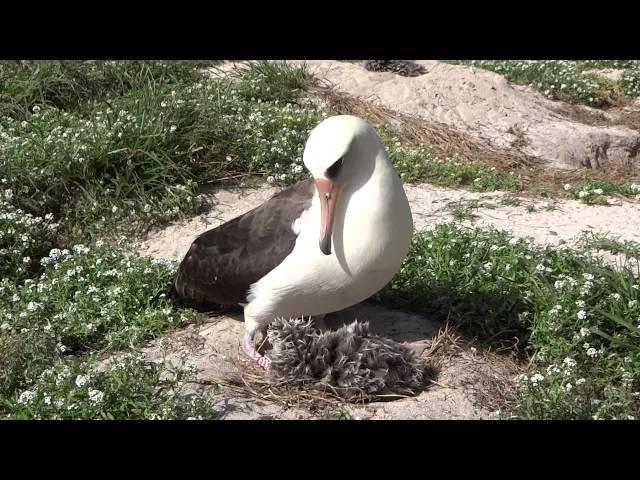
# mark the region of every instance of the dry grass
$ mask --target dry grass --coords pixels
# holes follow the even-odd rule
[[[558,103],[553,110],[557,113],[567,117],[576,122],[594,126],[625,126],[640,131],[640,110],[636,107],[630,106],[628,101],[624,102],[618,103],[607,109],[601,110],[568,103]]]
[[[512,397],[513,382],[516,375],[523,372],[525,366],[513,357],[490,349],[476,350],[472,345],[476,342],[466,341],[453,328],[446,324],[434,338],[431,346],[423,355],[429,358],[430,366],[437,370],[450,363],[453,357],[460,356],[465,357],[467,366],[465,368],[468,374],[461,378],[460,386],[467,388],[472,392],[473,401],[477,407],[491,411],[511,411],[510,405]],[[446,388],[452,388],[448,385],[442,384],[433,378],[430,383]]]
[[[270,378],[253,365],[249,366],[240,360],[234,359],[232,363],[236,373],[217,382],[217,383],[238,394],[272,402],[285,408],[301,408],[313,413],[317,413],[329,408],[339,406],[345,403],[339,396],[329,390],[306,389],[302,386],[285,383],[271,383]]]
[[[512,391],[514,384],[514,378],[525,369],[523,364],[506,355],[489,350],[476,352],[477,358],[469,365],[473,373],[463,384],[472,391],[475,405],[490,411],[512,411],[511,405],[513,396]]]
[[[422,357],[428,359],[429,366],[434,369],[438,369],[445,364],[454,356],[460,352],[461,348],[461,338],[451,326],[447,322],[444,327],[439,329],[436,335],[431,341],[430,347],[423,352]]]
[[[477,407],[491,411],[501,410],[510,411],[509,405],[512,397],[511,393],[515,376],[523,371],[524,365],[513,356],[499,353],[504,350],[512,351],[513,347],[505,347],[494,351],[490,348],[479,350],[474,347],[475,339],[470,340],[458,334],[454,328],[447,323],[434,338],[431,348],[423,354],[428,357],[433,367],[439,369],[445,365],[450,364],[453,357],[463,357],[467,365],[465,369],[468,374],[461,377],[460,386],[471,390],[474,403]],[[432,379],[433,384],[450,389],[450,385],[443,385]]]
[[[585,169],[579,170],[561,170],[538,168],[534,169],[526,175],[522,175],[522,182],[525,188],[519,195],[526,197],[537,197],[541,196],[552,198],[562,198],[573,199],[572,195],[564,190],[564,184],[575,184],[584,181],[587,177],[591,180],[596,181],[628,182],[637,183],[640,179],[640,165],[629,164],[609,164],[606,171]],[[611,192],[606,195],[631,203],[638,203],[638,200]]]

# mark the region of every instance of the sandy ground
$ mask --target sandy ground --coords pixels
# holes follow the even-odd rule
[[[368,98],[400,112],[419,116],[428,121],[445,123],[471,136],[501,147],[510,147],[516,137],[506,131],[515,124],[524,131],[528,142],[524,152],[561,166],[604,165],[610,160],[628,160],[635,145],[640,145],[640,133],[623,127],[594,127],[574,122],[557,113],[557,105],[530,89],[511,85],[498,75],[480,70],[424,61],[428,74],[408,79],[391,73],[369,73],[357,64],[328,61],[309,62],[314,72],[347,93]],[[640,204],[613,201],[613,206],[588,206],[576,201],[562,201],[549,210],[550,201],[528,200],[520,206],[500,206],[501,193],[476,193],[427,185],[406,185],[405,189],[411,205],[416,231],[454,218],[448,204],[475,200],[487,205],[473,210],[476,220],[461,223],[509,229],[517,237],[531,237],[540,245],[574,244],[583,231],[612,234],[623,239],[640,241]],[[386,402],[377,402],[364,406],[346,405],[342,408],[357,419],[466,419],[497,418],[480,400],[485,379],[506,378],[513,373],[506,361],[461,343],[441,366],[434,383],[417,397]],[[213,317],[200,325],[191,325],[150,344],[145,350],[148,357],[161,362],[161,344],[168,348],[168,362],[183,353],[198,366],[198,379],[206,384],[218,382],[250,367],[239,351],[238,341],[243,330],[242,315]],[[214,206],[209,213],[152,232],[141,241],[140,254],[180,260],[197,235],[260,204],[276,192],[275,188],[265,185],[254,189],[219,190],[209,196]],[[327,322],[332,328],[355,319],[369,321],[373,332],[401,341],[418,342],[433,340],[442,326],[429,319],[364,303],[328,317]],[[223,419],[279,419],[322,418],[326,412],[314,412],[292,405],[284,405],[223,389],[216,399]]]

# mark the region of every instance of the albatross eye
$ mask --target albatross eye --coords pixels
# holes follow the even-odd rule
[[[326,176],[331,179],[335,178],[338,174],[342,166],[344,161],[344,157],[341,157],[341,158],[332,164],[326,171]]]

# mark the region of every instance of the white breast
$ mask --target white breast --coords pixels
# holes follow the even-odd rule
[[[247,308],[262,315],[284,316],[319,315],[343,309],[360,302],[371,296],[387,284],[399,269],[410,247],[413,225],[410,209],[402,184],[396,173],[389,164],[388,168],[380,168],[362,188],[350,194],[348,199],[342,198],[337,207],[332,238],[332,255],[326,256],[319,249],[320,205],[317,194],[310,208],[292,227],[300,232],[294,250],[279,266],[252,286],[249,298],[251,303]]]

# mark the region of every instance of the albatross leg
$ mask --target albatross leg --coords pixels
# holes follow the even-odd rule
[[[257,365],[263,370],[269,372],[271,362],[268,357],[260,354],[257,350],[255,344],[255,335],[258,330],[264,330],[266,327],[257,322],[245,314],[245,332],[242,337],[241,342],[241,347],[244,353],[250,358],[256,361]]]
[[[256,350],[255,345],[255,331],[253,332],[245,332],[242,337],[241,342],[241,347],[243,351],[247,356],[256,361],[256,364],[263,370],[269,372],[271,362],[269,358],[261,354]]]

